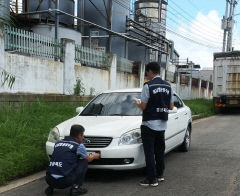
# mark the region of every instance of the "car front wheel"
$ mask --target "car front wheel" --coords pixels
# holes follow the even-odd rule
[[[180,147],[180,150],[183,152],[188,152],[190,148],[191,140],[191,133],[190,128],[188,125],[185,135],[184,140]]]

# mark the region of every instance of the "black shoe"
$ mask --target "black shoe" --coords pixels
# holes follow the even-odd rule
[[[158,184],[157,180],[150,181],[147,179],[140,181],[140,183],[138,183],[142,186],[146,186],[144,187],[150,186],[154,187],[158,186]]]
[[[86,193],[87,193],[88,190],[85,188],[80,187],[76,188],[71,188],[70,192],[70,196],[75,196],[82,195]]]
[[[52,196],[53,195],[53,191],[54,189],[53,188],[49,186],[49,188],[48,186],[45,190],[45,194],[48,196]]]

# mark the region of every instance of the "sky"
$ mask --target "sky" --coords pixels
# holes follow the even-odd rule
[[[223,31],[221,28],[221,21],[223,16],[225,13],[226,0],[168,0],[167,23],[167,27],[171,32],[167,31],[167,38],[174,41],[175,48],[178,52],[180,56],[180,59],[185,59],[187,58],[192,61],[196,64],[200,64],[201,68],[204,69],[213,67],[213,52],[221,52],[222,48],[223,36]],[[240,33],[238,21],[240,20],[240,15],[235,16],[235,28],[233,31],[233,46],[235,50],[240,49]],[[191,39],[191,42],[178,36],[175,34],[180,34],[186,37]],[[240,1],[235,10],[236,14],[240,13]]]

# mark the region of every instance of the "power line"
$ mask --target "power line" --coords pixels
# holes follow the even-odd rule
[[[205,29],[204,32],[205,33],[207,33],[212,36],[214,35],[211,33],[217,34],[216,33],[216,30],[212,31],[212,33],[210,31],[208,31],[212,29],[205,30],[207,29],[203,27],[207,24],[201,25],[197,24],[200,22],[196,22],[196,26],[200,27],[199,28],[198,30],[203,32],[202,28],[203,29]],[[192,23],[192,21],[187,18],[182,14],[172,7],[172,9],[175,11],[184,18],[185,18],[185,21],[189,21],[187,22]],[[179,17],[177,15],[168,9],[168,12],[171,13],[171,14],[177,16],[175,17]],[[169,6],[170,7],[171,9],[171,6]]]
[[[180,12],[168,4],[168,8],[169,7],[173,9],[179,14],[185,18],[189,21],[189,19],[185,17],[182,13],[183,13],[192,20],[192,19],[196,21],[200,24],[201,24],[201,27],[205,26],[205,24],[198,20],[196,20],[196,18],[189,14],[186,10],[182,9],[179,5],[174,2],[175,1],[170,0],[176,8],[181,10],[181,12]],[[215,22],[210,23],[215,26],[217,26],[215,23]],[[211,30],[212,29],[214,32],[215,34],[215,30],[210,27],[210,29],[207,30]],[[191,20],[190,22],[192,22]],[[208,19],[209,21],[209,18]]]
[[[203,42],[200,42],[193,39],[185,35],[183,35],[179,33],[176,32],[173,27],[170,27],[174,29],[170,29],[169,27],[165,30],[168,30],[166,31],[177,36],[190,42],[195,44],[203,46],[209,48],[221,49],[221,47],[210,45]]]
[[[201,33],[198,32],[202,32],[202,34],[205,34],[206,34],[206,32],[199,29],[194,26],[191,27],[196,30],[196,34],[200,35],[198,36],[203,38],[210,41],[210,42],[214,42],[213,41],[206,38],[202,36]],[[175,23],[178,24],[178,22],[177,21],[173,19],[168,16],[167,19],[169,19]],[[211,34],[207,34],[208,37],[210,37],[214,39],[216,39],[216,36],[214,36]],[[175,16],[177,16],[175,14],[169,11],[169,13],[170,13]],[[185,29],[184,27],[183,29]]]
[[[206,41],[211,42],[215,44],[221,44],[221,42],[217,42],[212,40],[210,40],[200,35],[196,35],[198,36],[195,38],[202,40],[200,41],[204,41],[208,40]],[[190,37],[193,37],[194,34],[186,34]],[[176,21],[169,17],[167,18],[171,20],[175,22],[176,22]],[[187,33],[187,29],[182,28],[186,31]],[[168,26],[170,26],[169,24]]]
[[[204,42],[199,42],[194,40],[179,33],[176,33],[175,31],[168,28],[167,25],[164,27],[160,24],[159,24],[162,28],[166,28],[166,31],[173,34],[178,36],[186,40],[196,44],[210,48],[220,48],[218,47],[206,44],[202,43]],[[123,3],[118,0],[112,0],[116,3],[124,8],[128,10],[132,13],[134,13],[133,10],[130,9],[127,5]]]

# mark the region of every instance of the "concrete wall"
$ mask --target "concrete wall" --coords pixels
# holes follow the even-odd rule
[[[0,92],[8,92],[15,93],[19,92],[24,93],[47,93],[62,94],[63,90],[63,63],[51,60],[39,58],[35,58],[17,54],[12,54],[5,51],[5,70],[17,77],[12,89],[10,89],[6,86],[0,87]]]
[[[82,66],[79,64],[74,66],[75,71],[75,75],[76,79],[80,79],[83,84],[83,85],[86,90],[86,94],[90,94],[90,88],[94,88],[97,94],[108,89],[109,85],[109,72],[108,70],[98,69],[90,67]]]
[[[110,71],[106,70],[83,66],[79,64],[74,65],[74,70],[75,77],[71,77],[71,72],[65,70],[65,77],[63,73],[64,71],[64,63],[56,61],[34,57],[30,57],[22,55],[5,52],[5,70],[16,76],[16,80],[14,84],[12,89],[10,89],[6,86],[2,87],[0,85],[0,93],[27,93],[68,94],[73,94],[74,86],[76,82],[76,79],[80,79],[83,84],[83,87],[86,89],[85,94],[88,95],[90,94],[90,89],[93,88],[96,94],[109,89],[110,79]],[[115,89],[126,88],[134,88],[139,87],[139,77],[135,75],[128,74],[116,72],[116,82]],[[63,91],[64,78],[72,78],[71,84],[69,84],[65,93]],[[65,83],[67,82],[65,79]]]
[[[117,72],[117,58],[115,54],[111,54],[109,69],[99,69],[91,67],[81,66],[80,64],[76,64],[74,59],[75,49],[75,41],[67,39],[62,39],[63,49],[63,54],[60,62],[41,58],[27,56],[5,52],[4,51],[4,42],[1,27],[0,30],[0,68],[5,70],[15,76],[16,80],[11,90],[6,86],[0,86],[0,93],[22,93],[45,94],[65,94],[69,95],[73,94],[75,84],[77,79],[80,79],[83,84],[83,86],[86,90],[84,95],[89,95],[91,87],[95,92],[96,94],[109,89],[134,88],[141,87],[144,80],[144,75],[145,69],[143,64],[141,66],[139,75],[135,75]],[[184,85],[180,85],[178,77],[178,85],[172,84],[174,90],[184,99],[192,99],[202,97],[207,97],[211,98],[212,94],[211,89],[208,93],[206,88],[200,88],[196,85],[192,87],[190,92],[190,86]],[[166,72],[162,71],[162,75],[164,76]],[[173,65],[169,69],[173,70]]]
[[[126,74],[118,72],[117,75],[116,88],[118,89],[122,89],[127,87],[128,88],[134,88],[139,87],[140,83],[139,85],[139,80],[138,76],[130,74]]]
[[[203,87],[201,87],[200,94],[200,98],[199,95],[199,88],[192,86],[191,90],[191,94],[189,98],[189,86],[187,85],[182,85],[184,84],[180,85],[180,89],[175,90],[181,98],[186,100],[193,99],[204,98],[208,99],[212,99],[212,90],[209,89],[207,94],[207,89]],[[176,85],[174,85],[174,88],[173,86],[171,83],[172,88],[174,89],[175,86],[176,89]]]

